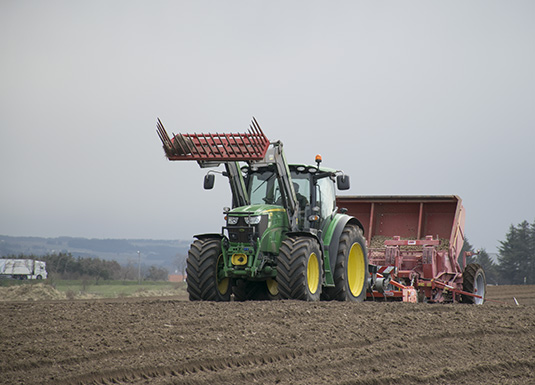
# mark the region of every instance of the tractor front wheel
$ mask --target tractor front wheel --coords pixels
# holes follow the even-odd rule
[[[477,295],[483,298],[466,295],[462,295],[461,299],[463,303],[474,304],[479,305],[484,303],[485,296],[486,290],[486,278],[482,266],[473,262],[472,264],[468,264],[463,272],[463,291]]]
[[[188,253],[186,274],[187,290],[191,301],[205,300],[210,301],[229,301],[231,293],[230,278],[221,276],[224,261],[221,249],[221,241],[216,238],[212,239],[198,239],[192,244]]]
[[[277,276],[278,290],[282,299],[293,299],[309,301],[319,301],[321,293],[323,272],[322,267],[322,258],[320,248],[316,240],[308,237],[290,237],[282,242],[278,258],[277,271]]]

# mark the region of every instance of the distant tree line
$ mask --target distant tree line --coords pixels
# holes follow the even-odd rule
[[[505,283],[516,284],[535,284],[535,221],[530,225],[526,220],[516,226],[511,225],[505,241],[500,242],[499,253],[500,251],[498,270]]]
[[[500,241],[498,260],[496,264],[489,256],[485,249],[480,250],[478,254],[467,259],[467,264],[472,262],[479,263],[483,267],[488,283],[495,284],[535,284],[535,221],[531,224],[526,221],[524,221],[515,226],[511,225],[504,241]],[[476,252],[466,239],[463,251],[467,251]]]
[[[511,225],[504,241],[500,241],[498,261],[495,263],[484,248],[478,251],[466,239],[459,257],[461,260],[464,251],[471,251],[473,255],[467,258],[467,263],[478,263],[483,266],[488,284],[535,284],[535,221],[531,224],[525,221],[515,226]],[[13,258],[41,260],[46,262],[48,274],[61,279],[77,279],[85,277],[90,277],[99,280],[138,280],[138,266],[131,263],[123,266],[116,262],[93,257],[73,257],[71,253],[62,252],[41,256],[21,254],[17,256],[12,255],[2,258]],[[168,276],[167,269],[151,265],[148,269],[144,268],[140,275],[142,280],[167,280]],[[176,261],[179,270],[185,275],[185,257],[177,254]]]
[[[167,269],[155,266],[142,269],[141,274],[139,274],[138,267],[130,263],[125,266],[121,266],[117,261],[104,260],[96,257],[73,257],[71,253],[66,253],[62,252],[37,256],[33,254],[27,255],[22,254],[3,257],[1,258],[29,259],[40,260],[46,262],[48,275],[60,279],[70,279],[91,278],[97,281],[101,280],[137,280],[140,275],[143,280],[159,281],[168,279],[168,273]]]

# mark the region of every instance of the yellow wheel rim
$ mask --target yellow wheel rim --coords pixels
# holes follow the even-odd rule
[[[223,295],[226,294],[229,289],[230,285],[230,280],[227,276],[222,279],[219,278],[219,272],[223,269],[223,265],[224,261],[222,257],[222,255],[221,254],[218,258],[217,262],[216,281],[219,293]]]
[[[307,269],[307,280],[309,291],[314,295],[318,289],[319,275],[319,267],[318,258],[315,253],[311,253],[308,260]]]
[[[226,294],[229,288],[229,278],[227,277],[218,282],[218,289],[219,291],[222,295]]]
[[[349,252],[348,260],[347,265],[347,273],[349,288],[351,293],[354,297],[358,297],[361,293],[364,285],[365,275],[365,260],[363,251],[359,243],[354,243],[351,248]]]
[[[274,296],[278,295],[279,291],[278,290],[278,282],[273,279],[267,279],[266,281],[266,285],[269,293]]]

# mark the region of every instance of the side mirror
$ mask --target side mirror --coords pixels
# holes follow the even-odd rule
[[[343,174],[337,176],[337,188],[340,190],[348,190],[350,187],[350,179],[348,175]]]
[[[215,183],[215,175],[213,174],[206,174],[204,178],[204,188],[205,190],[209,190],[213,188]]]

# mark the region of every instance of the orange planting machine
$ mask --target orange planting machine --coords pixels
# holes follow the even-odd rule
[[[461,199],[457,196],[337,196],[337,205],[345,212],[359,219],[365,230],[370,270],[370,282],[367,299],[395,299],[411,302],[421,301],[432,302],[451,302],[456,301],[479,304],[484,302],[486,283],[485,276],[480,264],[466,264],[466,257],[469,253],[463,252],[465,212]],[[461,257],[462,269],[457,257]]]

